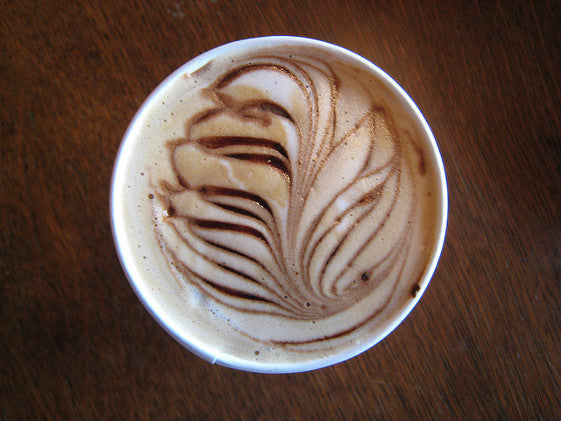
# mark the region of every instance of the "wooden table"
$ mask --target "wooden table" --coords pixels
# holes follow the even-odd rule
[[[432,2],[304,1],[300,0],[236,2],[192,0],[82,2],[2,1],[0,27],[0,301],[0,416],[5,419],[392,419],[561,419],[561,49],[559,1],[471,2]],[[157,84],[185,61],[213,47],[237,39],[273,34],[291,34],[321,39],[347,47],[376,63],[398,81],[420,107],[439,142],[449,182],[450,210],[447,237],[439,267],[423,299],[405,322],[383,342],[353,360],[314,372],[289,375],[263,375],[240,372],[208,364],[185,350],[158,326],[143,307],[126,280],[114,249],[107,210],[112,165],[123,133],[138,107]]]

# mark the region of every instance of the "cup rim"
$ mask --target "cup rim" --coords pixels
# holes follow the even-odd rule
[[[333,365],[350,359],[366,351],[381,341],[401,324],[419,301],[431,280],[442,252],[446,231],[448,215],[448,194],[445,170],[436,140],[427,122],[417,106],[401,86],[383,70],[367,59],[343,47],[320,40],[294,36],[266,36],[239,40],[218,46],[189,60],[168,76],[154,89],[138,109],[131,121],[122,139],[114,163],[111,180],[109,209],[112,234],[118,257],[129,283],[145,308],[164,330],[183,346],[196,355],[211,363],[244,371],[260,373],[293,373],[309,371]],[[165,314],[161,314],[154,310],[154,305],[137,283],[137,279],[142,277],[139,271],[135,268],[134,259],[126,249],[120,238],[125,237],[127,229],[123,220],[118,216],[121,208],[118,194],[120,182],[125,176],[123,161],[127,151],[132,145],[138,122],[148,113],[151,107],[170,84],[187,72],[193,72],[202,67],[213,58],[225,54],[234,49],[255,46],[272,46],[287,43],[298,46],[309,46],[322,49],[342,55],[360,63],[373,73],[413,112],[415,119],[428,141],[435,162],[441,198],[439,219],[440,224],[436,238],[434,251],[419,283],[420,288],[415,297],[407,302],[401,309],[391,316],[386,328],[380,334],[370,337],[358,346],[330,356],[302,362],[262,363],[250,361],[227,354],[219,354],[209,351],[204,342],[198,338],[185,338],[175,331],[165,319]]]

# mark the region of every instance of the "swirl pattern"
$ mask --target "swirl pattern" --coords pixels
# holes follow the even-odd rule
[[[414,170],[391,115],[359,81],[318,57],[262,55],[248,59],[233,70],[223,73],[199,92],[207,105],[186,121],[186,137],[169,141],[166,145],[174,180],[157,180],[155,216],[162,248],[183,278],[196,285],[216,302],[242,313],[267,315],[288,320],[309,321],[332,318],[332,329],[292,340],[287,337],[267,340],[287,343],[320,341],[338,336],[357,328],[373,318],[390,299],[397,283],[407,270],[417,200]],[[380,295],[375,305],[344,321],[341,314],[376,294]]]

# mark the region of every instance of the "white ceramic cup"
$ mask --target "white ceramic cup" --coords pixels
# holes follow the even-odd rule
[[[376,66],[362,57],[346,49],[321,41],[297,37],[274,36],[243,40],[220,46],[189,61],[173,73],[154,90],[137,112],[123,138],[115,164],[112,179],[110,203],[111,220],[114,240],[121,263],[130,283],[143,304],[164,329],[186,348],[207,361],[225,366],[247,371],[266,373],[287,373],[307,371],[329,366],[349,359],[372,347],[397,327],[410,312],[419,300],[427,286],[435,270],[443,246],[447,221],[448,203],[445,173],[438,147],[430,128],[418,108],[402,88],[390,77]],[[438,182],[436,188],[439,199],[439,211],[434,220],[437,231],[433,252],[429,262],[418,284],[419,288],[414,298],[392,316],[385,328],[374,336],[365,338],[356,347],[338,354],[311,360],[296,362],[263,363],[241,359],[225,353],[218,352],[212,343],[207,343],[206,337],[196,337],[185,334],[169,316],[166,308],[145,281],[145,274],[140,267],[138,259],[132,251],[134,245],[128,238],[129,226],[123,218],[123,209],[126,204],[123,199],[126,180],[126,167],[129,161],[133,159],[140,125],[145,124],[146,116],[156,107],[161,106],[163,93],[177,79],[188,73],[193,73],[214,58],[227,54],[233,50],[241,48],[248,49],[279,44],[318,48],[360,64],[366,68],[398,98],[401,106],[414,120],[421,138],[435,163]]]

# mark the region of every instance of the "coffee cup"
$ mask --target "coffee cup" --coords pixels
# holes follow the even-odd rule
[[[308,371],[339,363],[366,351],[395,329],[419,301],[435,270],[443,245],[447,219],[447,190],[443,164],[434,136],[417,106],[395,81],[372,63],[347,49],[316,40],[296,37],[276,36],[243,40],[223,45],[192,59],[169,76],[144,102],[128,127],[117,156],[112,179],[110,206],[114,241],[122,265],[132,287],[152,316],[183,346],[209,362],[246,371],[280,373]]]

